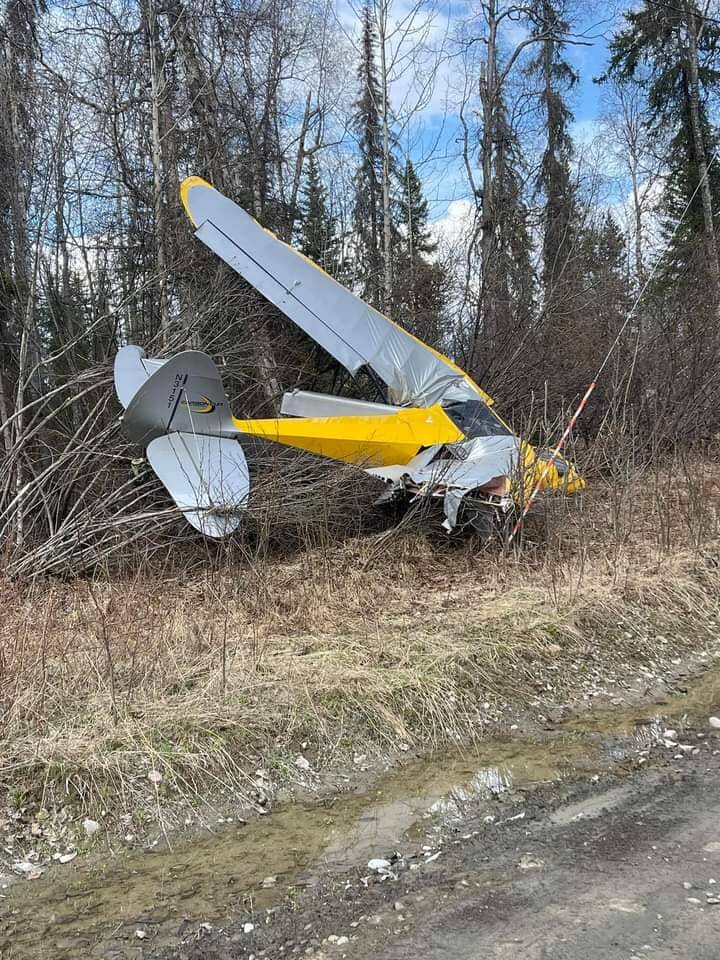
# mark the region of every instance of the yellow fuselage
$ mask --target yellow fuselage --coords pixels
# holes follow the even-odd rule
[[[250,420],[233,419],[234,426],[243,433],[310,452],[314,454],[368,468],[407,464],[425,447],[459,442],[467,439],[439,404],[428,408],[403,408],[390,414],[317,418],[298,417]],[[521,445],[523,453],[522,478],[515,483],[514,494],[517,500],[526,498],[546,468],[531,445],[523,441]],[[584,482],[571,466],[563,477],[553,465],[543,478],[543,488],[563,488],[569,493],[584,487]]]

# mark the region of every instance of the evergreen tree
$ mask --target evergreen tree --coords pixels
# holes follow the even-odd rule
[[[562,0],[542,0],[532,33],[539,38],[539,52],[531,67],[541,80],[540,100],[546,123],[547,138],[536,186],[545,197],[543,216],[543,279],[546,315],[552,317],[558,300],[567,297],[564,289],[570,280],[568,265],[576,238],[577,209],[570,168],[573,146],[568,127],[573,118],[563,94],[577,82],[577,76],[564,56],[563,35],[567,33],[570,24],[563,18]]]
[[[383,219],[382,188],[383,166],[382,131],[380,108],[381,98],[375,58],[377,38],[370,9],[367,5],[363,11],[361,60],[357,71],[361,90],[353,120],[358,139],[360,161],[355,178],[354,223],[357,246],[358,275],[363,281],[363,296],[376,307],[382,307],[382,229]]]
[[[625,238],[613,215],[608,212],[598,224],[587,228],[582,239],[580,251],[588,303],[587,319],[583,325],[582,338],[593,351],[591,368],[586,369],[588,377],[593,373],[599,358],[604,355],[623,323],[630,307],[629,293],[630,285],[627,268],[627,254]],[[589,325],[589,317],[592,323],[592,330]]]
[[[427,200],[424,195],[422,184],[414,168],[412,161],[408,158],[401,180],[399,209],[397,218],[398,224],[403,230],[404,238],[404,244],[409,253],[419,256],[433,253],[436,249],[437,245],[433,240],[428,224],[429,213]]]
[[[716,287],[718,267],[717,244],[713,212],[720,202],[720,167],[708,163],[718,147],[717,132],[708,118],[707,98],[720,84],[720,25],[710,20],[702,19],[702,31],[696,31],[700,15],[695,4],[685,1],[674,6],[646,3],[638,10],[625,13],[626,27],[613,38],[608,75],[638,83],[647,93],[649,112],[648,122],[660,141],[667,140],[669,172],[662,204],[666,219],[664,226],[666,237],[670,237],[688,204],[687,212],[670,243],[664,266],[664,283],[676,284],[686,277],[696,283],[699,271]],[[704,248],[703,263],[692,265],[698,248]]]
[[[302,222],[301,251],[333,276],[337,271],[337,243],[335,223],[328,207],[326,190],[321,178],[315,154],[311,153],[308,159],[306,181],[304,188],[301,208]]]
[[[583,277],[583,288],[580,314],[575,341],[559,357],[568,397],[580,396],[592,380],[598,367],[623,324],[631,306],[631,283],[628,269],[625,237],[611,213],[606,213],[601,220],[586,227],[580,238],[578,255]],[[632,366],[631,355],[635,345],[633,337],[629,336],[617,346],[614,356],[615,366],[621,381]],[[618,381],[610,374],[599,383],[599,391],[605,395],[602,401],[593,405],[598,417],[602,417],[617,396]]]
[[[443,313],[447,296],[448,277],[442,265],[430,259],[437,248],[428,224],[429,210],[421,182],[410,159],[408,158],[399,188],[397,253],[393,293],[393,311],[395,319],[426,342],[440,346],[443,332]]]
[[[575,353],[583,348],[578,339],[587,311],[579,249],[582,239],[580,209],[571,170],[573,145],[569,130],[572,114],[566,102],[566,94],[577,81],[577,76],[565,57],[564,47],[569,24],[564,17],[564,0],[542,0],[533,16],[533,33],[538,51],[529,68],[539,82],[539,102],[547,136],[535,186],[543,198],[541,215],[542,237],[542,323],[538,329],[534,352],[538,366],[529,378],[535,390],[548,396],[552,412],[564,397],[573,397],[575,390],[567,374],[573,367]]]
[[[507,349],[529,325],[532,317],[534,294],[533,287],[534,273],[531,261],[531,244],[528,225],[528,211],[523,197],[522,158],[516,135],[509,123],[501,97],[495,111],[493,139],[495,145],[491,169],[493,181],[492,202],[490,222],[484,225],[488,247],[484,259],[483,294],[482,301],[484,305],[483,338],[491,365],[485,374],[492,378],[493,360],[498,360],[501,367]]]

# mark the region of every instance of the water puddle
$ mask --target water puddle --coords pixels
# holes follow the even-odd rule
[[[720,712],[720,667],[714,666],[699,676],[688,679],[683,692],[666,695],[648,703],[616,707],[602,707],[563,723],[563,729],[568,732],[575,732],[586,736],[594,734],[618,737],[629,737],[640,748],[660,739],[664,730],[673,722],[680,722],[685,718],[706,720],[708,716]]]
[[[662,735],[663,722],[689,713],[704,717],[720,704],[720,673],[714,671],[694,682],[688,694],[646,706],[601,709],[567,722],[548,738],[515,737],[485,741],[477,750],[409,762],[364,793],[353,793],[323,801],[278,805],[270,815],[245,825],[232,825],[190,841],[178,838],[172,849],[91,856],[47,871],[39,880],[13,883],[0,901],[0,956],[5,960],[60,960],[80,956],[119,960],[141,957],[144,949],[170,943],[206,924],[221,925],[248,910],[263,909],[284,898],[293,887],[313,883],[319,877],[365,866],[368,859],[414,848],[432,825],[462,816],[465,803],[533,785],[588,775],[599,770],[618,767],[625,757]],[[146,935],[138,940],[136,929]]]

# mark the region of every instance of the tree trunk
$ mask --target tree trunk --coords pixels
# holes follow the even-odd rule
[[[712,200],[704,141],[700,115],[700,98],[697,51],[697,28],[694,11],[690,2],[686,1],[685,5],[688,36],[688,51],[689,109],[694,146],[697,162],[703,213],[706,252],[716,305],[720,299],[720,264],[718,258],[718,249],[713,217]]]
[[[478,307],[482,314],[479,318],[482,326],[491,337],[496,333],[492,320],[494,312],[491,293],[493,264],[495,216],[494,205],[493,163],[495,142],[497,98],[497,27],[495,0],[489,0],[486,6],[486,14],[488,22],[487,58],[481,73],[479,84],[479,93],[482,110],[482,131],[481,158],[483,181],[482,189],[481,232],[481,291]]]
[[[187,91],[190,111],[196,120],[200,151],[201,173],[205,174],[218,190],[225,189],[224,164],[224,145],[218,121],[220,108],[214,84],[203,67],[192,32],[190,19],[185,3],[180,0],[166,0],[164,8],[169,30],[177,44],[187,82]]]
[[[633,205],[635,224],[635,240],[634,244],[635,262],[635,269],[638,286],[642,286],[644,279],[644,267],[642,253],[643,225],[642,222],[642,209],[639,194],[639,190],[637,170],[637,162],[633,156],[631,163],[631,176],[633,196]]]
[[[383,2],[380,7],[379,28],[379,50],[380,54],[383,138],[382,192],[383,214],[383,309],[387,312],[391,310],[393,291],[392,234],[392,226],[390,202],[391,151],[389,120],[389,104],[388,73],[386,49],[387,5]]]
[[[312,94],[308,92],[301,126],[289,201],[289,210],[287,223],[283,238],[286,242],[291,242],[297,215],[297,204],[304,166],[304,162],[307,155],[305,144],[313,112],[311,108]]]
[[[163,344],[167,346],[169,339],[169,318],[167,284],[167,273],[166,224],[164,186],[164,165],[162,131],[162,106],[165,95],[165,83],[159,55],[159,35],[157,14],[154,0],[145,0],[143,9],[150,75],[151,117],[151,135],[153,182],[153,206],[156,240],[156,259],[158,278],[161,335]]]

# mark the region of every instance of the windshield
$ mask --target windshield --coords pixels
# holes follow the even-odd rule
[[[465,435],[466,439],[472,439],[480,437],[507,436],[512,436],[511,432],[483,400],[479,399],[449,404],[443,407],[445,412],[455,424]]]

